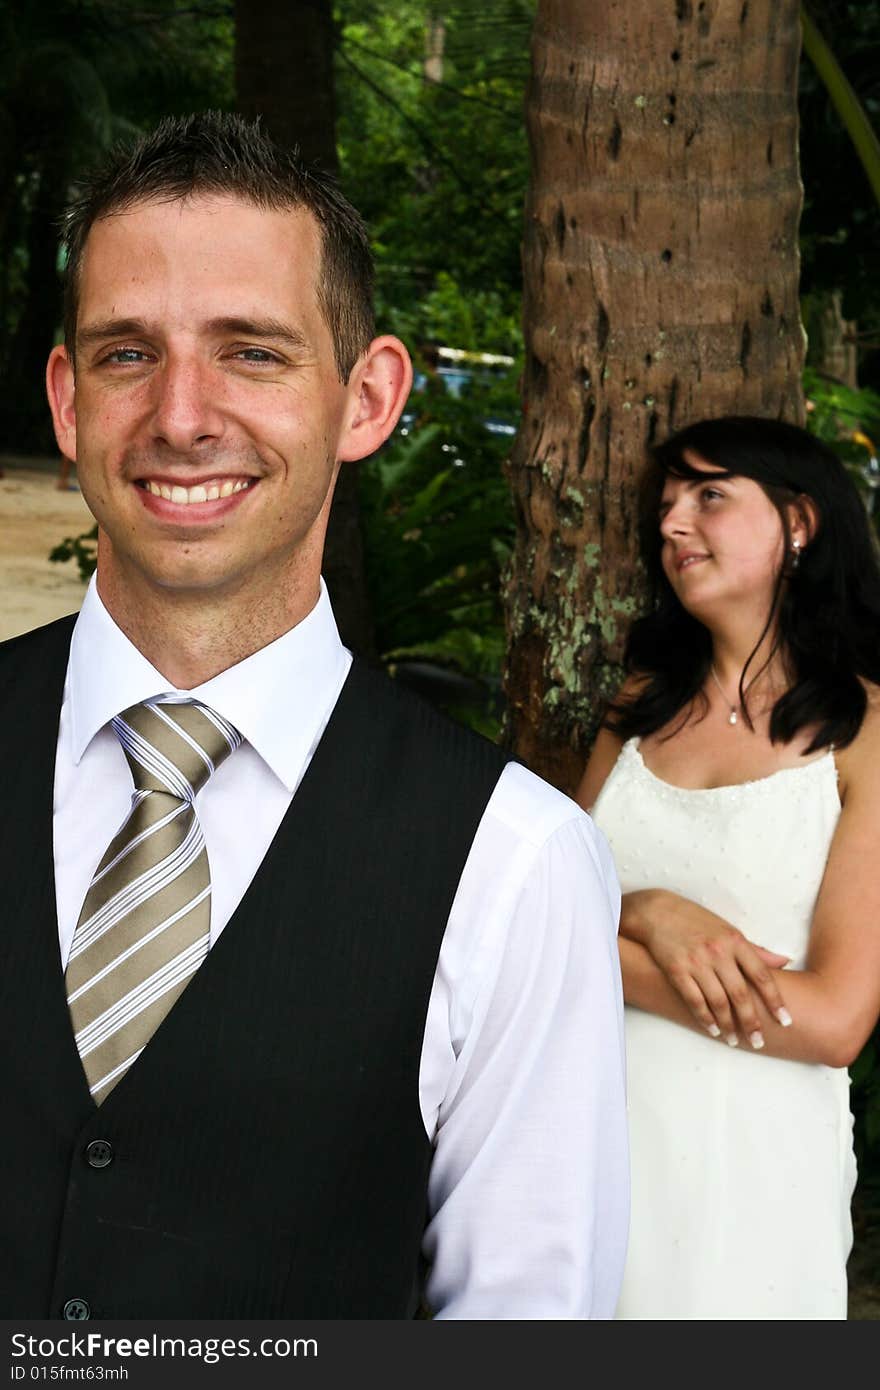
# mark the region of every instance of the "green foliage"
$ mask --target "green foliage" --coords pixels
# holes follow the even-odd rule
[[[515,356],[521,352],[522,332],[518,316],[505,295],[494,289],[465,290],[449,271],[438,271],[432,290],[416,301],[405,299],[398,305],[386,305],[382,327],[396,334],[409,344],[439,343],[470,351],[489,351]]]
[[[67,537],[51,550],[48,559],[53,562],[65,562],[71,559],[76,559],[80,578],[86,583],[96,569],[98,527],[96,525],[89,530],[74,537]]]
[[[528,74],[529,38],[536,0],[447,0],[441,8],[424,0],[341,0],[337,6],[340,34],[337,74],[339,159],[344,187],[371,227],[377,258],[377,306],[380,320],[416,344],[434,337],[456,346],[499,352],[513,352],[518,338],[522,209],[528,170],[528,151],[523,119],[523,95]],[[432,14],[442,13],[442,78],[432,82],[425,73],[426,39]],[[444,276],[456,286],[457,310],[470,305],[466,323],[450,325]]]
[[[821,79],[837,114],[848,135],[874,193],[876,201],[880,206],[880,144],[865,106],[860,101],[844,73],[836,56],[812,16],[806,4],[801,4],[803,48]]]
[[[378,650],[390,667],[406,659],[444,667],[481,684],[484,693],[455,711],[488,734],[498,733],[498,718],[491,711],[500,680],[504,635],[499,574],[509,555],[514,533],[512,502],[501,468],[511,439],[487,431],[486,418],[517,418],[516,372],[515,368],[495,381],[476,382],[456,398],[428,370],[425,388],[412,398],[406,424],[384,448],[361,466],[361,496],[368,589],[376,619]]]
[[[811,368],[804,371],[804,389],[807,405],[807,423],[811,432],[833,447],[848,468],[877,524],[880,520],[874,509],[875,493],[880,481],[880,394],[866,388],[853,390]]]
[[[877,206],[870,183],[851,138],[823,80],[805,51],[799,70],[799,143],[804,202],[800,233],[802,291],[806,294],[834,290],[843,291],[843,317],[857,320],[861,359],[859,367],[860,380],[880,390],[880,278],[876,273]],[[824,36],[875,131],[880,130],[880,6],[873,0],[809,0],[808,10]]]
[[[425,458],[434,455],[442,432],[436,424],[391,446],[389,459],[379,455],[361,471],[369,589],[377,615],[377,641],[383,657],[406,655],[436,656],[441,649],[478,652],[483,644],[474,640],[498,619],[497,580],[511,537],[511,512],[504,482],[481,477],[479,466],[450,464],[427,476]],[[463,626],[471,630],[467,638],[458,635]],[[487,650],[496,651],[496,643],[490,642]]]
[[[827,442],[836,444],[846,451],[842,456],[849,457],[856,462],[862,461],[865,446],[852,438],[853,434],[863,433],[873,438],[880,438],[880,394],[868,388],[852,389],[810,367],[804,370],[803,384],[808,406],[808,425],[812,432]]]

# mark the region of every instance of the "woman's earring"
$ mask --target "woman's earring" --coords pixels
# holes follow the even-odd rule
[[[791,570],[794,571],[798,568],[800,561],[801,542],[797,539],[792,540],[792,553]]]

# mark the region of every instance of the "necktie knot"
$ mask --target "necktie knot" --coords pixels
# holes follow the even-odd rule
[[[163,792],[190,803],[216,769],[242,741],[239,732],[221,716],[196,700],[158,699],[134,705],[112,720],[112,726],[123,749],[132,774],[135,790],[139,792]]]

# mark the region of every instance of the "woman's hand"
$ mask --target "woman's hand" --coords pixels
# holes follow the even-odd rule
[[[742,1033],[755,1049],[765,1046],[756,1005],[758,996],[783,1027],[792,1021],[771,970],[785,965],[789,958],[752,943],[736,928],[711,911],[690,900],[663,889],[647,889],[623,895],[620,934],[642,943],[700,1024],[714,1037],[724,1036],[731,1046],[736,1046]]]

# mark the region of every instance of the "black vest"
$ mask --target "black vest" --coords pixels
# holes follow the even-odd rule
[[[65,620],[0,646],[0,728],[4,751],[0,843],[3,919],[0,939],[0,1061],[5,1140],[0,1147],[0,1316],[29,1318],[70,1316],[110,1318],[405,1318],[414,1314],[431,1150],[418,1109],[418,1072],[428,1000],[447,915],[477,826],[505,761],[499,750],[446,720],[385,678],[355,663],[310,767],[251,886],[207,959],[134,1066],[98,1110],[92,1102],[72,1036],[58,951],[52,848],[52,810],[55,745],[72,620]]]

